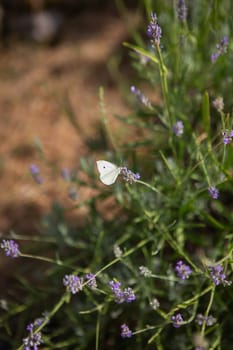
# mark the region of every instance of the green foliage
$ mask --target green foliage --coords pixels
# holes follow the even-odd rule
[[[176,2],[158,1],[152,6],[153,2],[144,0],[145,10],[148,16],[141,31],[135,35],[139,42],[123,44],[130,54],[133,67],[138,74],[132,85],[146,86],[151,99],[151,105],[144,105],[133,96],[130,100],[132,112],[127,116],[117,116],[126,129],[137,128],[140,136],[132,136],[120,142],[108,123],[106,118],[103,88],[100,92],[103,126],[99,128],[101,137],[89,146],[93,153],[89,158],[81,159],[78,174],[72,180],[77,186],[91,188],[93,193],[88,200],[75,202],[73,210],[79,210],[84,207],[87,212],[77,225],[71,226],[65,219],[65,211],[59,203],[55,205],[41,223],[41,236],[31,238],[11,233],[10,238],[20,241],[20,255],[17,259],[24,259],[24,263],[15,268],[11,288],[2,295],[2,308],[0,340],[5,349],[23,349],[22,339],[27,336],[26,325],[47,312],[44,322],[36,328],[35,333],[41,332],[44,342],[43,349],[143,349],[217,349],[232,350],[232,319],[233,289],[227,282],[232,279],[232,236],[232,163],[233,157],[231,136],[228,144],[223,144],[223,138],[230,134],[232,127],[232,41],[229,36],[232,30],[232,3],[228,1],[187,1],[188,18],[183,22],[179,21],[176,12]],[[109,187],[103,185],[97,177],[94,159],[99,158],[118,163],[120,158],[141,174],[141,178],[133,183],[125,183],[120,179]],[[91,272],[96,275],[98,288],[93,290],[83,281],[83,290],[74,296],[62,284],[63,276],[73,274],[81,277]],[[115,279],[122,283],[122,288],[132,287],[137,299],[129,303],[116,303],[108,282]],[[145,33],[151,10],[156,12],[162,31],[161,45],[151,44]],[[223,36],[229,37],[229,48],[212,63],[210,57]],[[175,270],[176,263],[181,260],[193,270],[189,278],[182,280]],[[210,268],[217,265],[222,266],[225,274],[218,285],[212,281]],[[79,134],[79,129],[70,103],[66,96],[64,109]],[[133,333],[131,339],[121,339],[119,327],[126,323]],[[195,321],[199,313],[207,319],[211,314],[217,321],[209,326],[206,320],[200,325]],[[182,314],[183,320],[179,328],[173,327],[172,317],[178,313]],[[99,157],[93,150],[104,151],[100,144],[101,138],[108,149]],[[212,186],[219,191],[219,198],[214,199],[209,190]],[[223,97],[224,107],[216,107],[216,98]],[[174,127],[180,121],[184,127],[179,134]]]

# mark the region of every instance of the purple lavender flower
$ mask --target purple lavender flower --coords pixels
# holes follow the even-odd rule
[[[216,46],[217,51],[211,55],[211,62],[214,63],[220,55],[224,54],[225,52],[226,54],[228,43],[228,39],[225,35],[221,40]]]
[[[30,323],[27,327],[27,329],[29,333],[28,337],[24,338],[23,341],[24,346],[23,349],[26,350],[39,350],[39,346],[43,343],[42,334],[41,332],[36,332],[35,326],[36,327],[35,323]]]
[[[43,183],[43,179],[40,174],[40,171],[37,165],[33,164],[31,164],[29,168],[31,175],[35,182],[39,183],[37,184],[41,184]]]
[[[134,86],[131,86],[130,91],[131,89],[131,93],[133,93],[135,95],[139,102],[146,106],[146,107],[151,108],[152,106],[150,100],[140,91],[142,90],[140,90]]]
[[[219,195],[219,192],[217,188],[213,186],[211,186],[210,188],[209,186],[208,192],[209,190],[209,195],[214,199],[218,199]]]
[[[223,140],[223,144],[227,145],[227,144],[231,143],[233,136],[233,130],[226,130],[222,132]]]
[[[158,25],[157,21],[157,17],[155,13],[151,13],[151,22],[148,24],[147,29],[147,34],[150,39],[151,37],[151,41],[153,45],[159,46],[160,44],[160,40],[162,36],[162,30],[160,26]]]
[[[66,286],[68,291],[69,291],[73,294],[75,294],[82,290],[83,279],[78,277],[79,276],[73,275],[65,275],[64,279],[63,277],[63,282],[64,286]]]
[[[3,249],[4,249],[6,256],[9,256],[14,258],[19,257],[20,253],[18,244],[13,240],[3,240],[0,247]]]
[[[221,284],[225,285],[223,286],[228,286],[232,284],[232,282],[227,280],[226,279],[226,274],[222,271],[224,270],[223,266],[219,265],[214,265],[216,266],[210,266],[208,267],[210,274],[210,276],[214,284],[217,286]]]
[[[133,290],[131,289],[133,288],[127,287],[129,288],[125,288],[123,294],[124,292],[124,298],[125,302],[130,303],[135,300],[136,300],[136,297]]]
[[[121,173],[123,176],[123,180],[131,184],[135,182],[140,179],[140,174],[138,173],[134,173],[126,167],[122,167],[121,169]]]
[[[120,282],[116,280],[113,280],[109,282],[110,287],[114,295],[116,304],[117,303],[120,304],[124,302],[130,303],[136,299],[136,297],[133,290],[129,287],[124,289],[123,291],[121,288],[121,284]]]
[[[182,315],[179,313],[177,314],[172,316],[172,318],[171,318],[173,322],[173,327],[178,328],[181,326],[182,322],[184,322]]]
[[[196,321],[199,326],[200,326],[205,322],[207,326],[212,326],[215,322],[216,324],[216,319],[211,315],[210,315],[206,317],[204,315],[200,314],[198,314],[196,318]]]
[[[121,337],[124,338],[130,338],[132,336],[132,332],[126,324],[122,324],[121,327]]]
[[[115,302],[119,304],[123,303],[125,301],[124,294],[124,293],[121,288],[121,283],[119,281],[113,280],[109,282],[109,285],[113,293],[115,298]]]
[[[184,0],[178,0],[177,3],[177,13],[178,17],[181,22],[185,22],[187,18],[187,8]]]
[[[93,273],[90,273],[85,275],[85,279],[88,281],[87,284],[91,289],[95,289],[97,288],[97,284],[95,276]]]
[[[173,128],[173,132],[174,132],[176,136],[180,137],[183,133],[184,127],[184,125],[182,121],[178,121],[174,124]]]
[[[184,264],[183,261],[179,260],[176,264],[175,270],[179,278],[181,278],[183,280],[188,279],[192,272],[192,271],[189,265]]]

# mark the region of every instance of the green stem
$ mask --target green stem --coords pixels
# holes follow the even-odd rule
[[[209,303],[204,316],[205,316],[205,318],[202,325],[201,331],[201,335],[204,336],[206,325],[206,318],[208,317],[210,310],[211,309],[214,298],[215,290],[215,286],[212,286],[211,290]]]
[[[157,49],[159,60],[159,66],[161,82],[162,91],[165,105],[167,112],[170,129],[170,132],[172,129],[172,125],[173,123],[171,114],[170,109],[170,107],[168,95],[167,74],[167,69],[164,63],[160,48],[158,43],[155,43],[155,48]]]
[[[37,256],[36,256],[29,254],[20,253],[20,257],[29,258],[36,260],[38,260],[42,261],[47,262],[58,265],[59,266],[68,267],[72,269],[76,268],[72,266],[71,265],[65,264],[59,260],[55,260],[47,257]]]
[[[145,182],[140,180],[136,180],[136,182],[141,184],[149,188],[153,191],[157,193],[162,194],[158,189],[151,185]]]
[[[175,251],[176,251],[185,258],[185,259],[193,268],[197,273],[202,273],[202,270],[197,267],[188,256],[179,246],[175,240],[173,238],[168,232],[163,230],[165,235],[168,242]]]

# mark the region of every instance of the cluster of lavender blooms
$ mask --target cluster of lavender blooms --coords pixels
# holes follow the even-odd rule
[[[153,310],[157,310],[160,306],[160,303],[157,298],[155,298],[150,301],[150,306],[151,306]]]
[[[121,327],[121,337],[124,338],[130,338],[132,336],[132,332],[126,324],[122,324]]]
[[[182,121],[178,121],[174,124],[173,128],[173,132],[174,132],[176,136],[180,137],[183,133],[184,129],[184,125]]]
[[[39,346],[43,343],[42,334],[41,332],[35,330],[42,325],[41,324],[45,321],[45,318],[39,318],[34,321],[34,322],[29,324],[26,328],[29,333],[29,335],[25,338],[23,340],[23,350],[39,350]]]
[[[173,327],[178,328],[181,326],[184,321],[182,315],[179,313],[175,314],[177,315],[173,315],[171,319],[173,323]]]
[[[134,173],[126,167],[121,167],[121,175],[123,175],[123,180],[131,184],[135,182],[140,179],[140,174],[138,173]]]
[[[199,326],[201,326],[205,321],[205,323],[207,326],[211,326],[216,323],[217,319],[212,316],[213,315],[205,316],[201,314],[198,314],[196,318],[196,321]]]
[[[185,22],[187,18],[187,8],[184,0],[178,0],[177,3],[177,15],[179,19],[181,22]]]
[[[233,130],[227,131],[229,130],[226,130],[222,132],[223,140],[223,144],[227,145],[228,144],[232,142],[233,134]]]
[[[210,274],[210,276],[214,284],[217,286],[221,284],[223,284],[223,286],[229,286],[233,283],[232,282],[227,280],[226,278],[226,274],[222,271],[224,270],[223,266],[219,265],[214,265],[216,266],[210,266],[208,267]]]
[[[222,97],[220,96],[218,96],[215,100],[214,99],[212,103],[214,107],[214,109],[215,107],[217,111],[222,112],[224,108],[224,102]]]
[[[160,45],[160,40],[162,36],[162,30],[157,21],[157,17],[155,13],[151,13],[151,20],[147,27],[147,34],[149,38],[150,38],[153,45],[158,46]]]
[[[13,258],[19,257],[20,253],[18,244],[13,240],[3,240],[0,246],[5,252],[6,256],[9,256]]]
[[[67,290],[73,294],[75,294],[83,290],[84,279],[76,275],[71,275],[73,274],[69,275],[65,275],[63,279],[63,284],[67,289]],[[86,283],[89,288],[93,289],[93,290],[97,288],[97,284],[95,276],[93,273],[89,273],[85,275],[85,277]]]
[[[131,86],[130,91],[131,89],[131,93],[135,95],[139,102],[146,106],[146,107],[151,108],[152,108],[152,106],[150,100],[142,93],[140,89],[136,88],[135,86]]]
[[[209,186],[208,192],[209,190],[209,195],[214,199],[218,199],[219,195],[219,191],[216,187],[212,186],[210,188]]]
[[[136,297],[133,290],[129,287],[124,289],[123,291],[121,288],[121,284],[120,282],[116,280],[113,280],[109,282],[109,285],[114,295],[115,301],[116,303],[120,304],[124,302],[130,303],[135,300],[136,300]]]
[[[41,184],[43,183],[43,179],[40,174],[40,170],[38,166],[34,164],[31,164],[29,168],[31,175],[35,182],[39,183],[37,184]]]
[[[225,52],[226,54],[228,43],[228,39],[225,35],[221,40],[216,46],[217,51],[211,55],[211,62],[214,63],[220,55],[224,54]]]
[[[116,244],[114,244],[113,249],[114,256],[117,258],[120,258],[121,257],[123,253],[120,247]]]
[[[182,260],[181,260],[177,262],[175,267],[175,271],[180,279],[184,280],[189,278],[192,272],[192,271],[189,265],[184,264]]]
[[[150,270],[145,266],[140,266],[139,268],[140,274],[147,278],[151,277],[152,275],[152,271]]]
[[[95,290],[97,288],[97,284],[95,275],[93,273],[89,273],[85,275],[85,279],[87,282],[87,286],[92,289]]]
[[[63,284],[67,289],[67,290],[73,294],[75,294],[82,290],[83,284],[83,279],[76,275],[72,275],[72,274],[70,275],[65,275],[63,279]]]

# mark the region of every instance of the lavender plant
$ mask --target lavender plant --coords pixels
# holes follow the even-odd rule
[[[159,1],[151,8],[149,1],[145,1],[145,19],[143,29],[136,37],[138,42],[124,44],[132,53],[134,67],[143,81],[160,99],[149,100],[140,88],[135,88],[136,82],[130,82],[131,91],[142,104],[132,104],[132,112],[121,120],[128,129],[132,124],[141,130],[141,139],[131,137],[121,144],[114,133],[107,128],[107,136],[112,146],[110,152],[80,160],[80,172],[74,180],[77,186],[84,186],[94,189],[94,193],[88,201],[83,202],[79,198],[73,209],[78,210],[85,205],[88,214],[74,228],[64,219],[64,208],[56,204],[41,224],[41,235],[32,239],[16,233],[4,234],[1,246],[3,252],[15,267],[14,274],[15,278],[10,291],[3,291],[0,341],[4,349],[26,350],[43,348],[88,349],[164,349],[197,350],[232,349],[232,309],[233,300],[232,277],[233,252],[232,231],[233,217],[231,213],[232,183],[232,83],[233,69],[231,61],[232,42],[230,37],[232,4],[228,2],[198,0],[194,3],[186,1],[169,2]],[[104,158],[110,162],[109,168],[101,168],[100,181],[94,161]],[[30,169],[36,186],[41,183],[39,169],[32,165]],[[71,181],[70,170],[63,169],[62,176],[67,183]],[[228,38],[216,46],[215,42],[218,37]],[[101,108],[105,118],[104,102],[102,93]],[[142,56],[147,58],[146,64],[140,60]],[[38,318],[45,311],[45,317]],[[114,207],[108,206],[114,201]],[[27,239],[31,244],[24,244]]]

